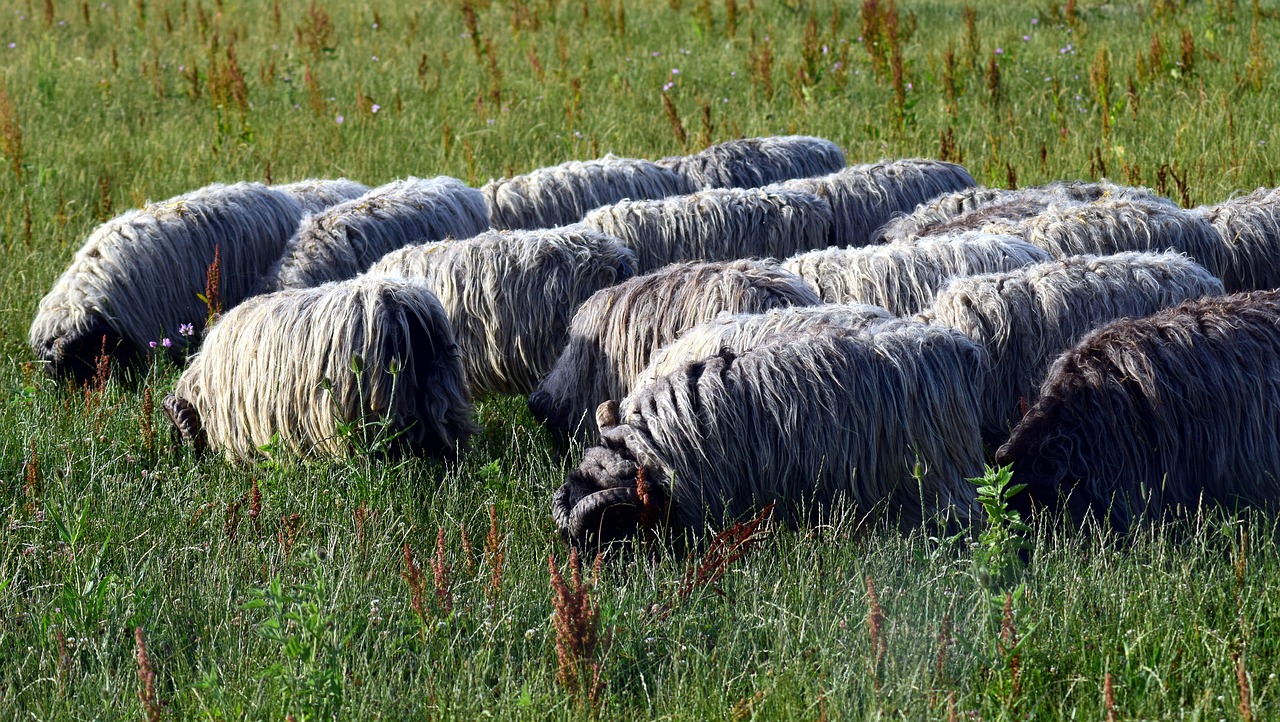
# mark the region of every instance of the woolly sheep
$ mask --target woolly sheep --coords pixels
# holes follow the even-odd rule
[[[412,245],[449,238],[468,238],[488,229],[488,217],[483,198],[479,192],[452,178],[440,176],[432,179],[408,178],[383,185],[356,199],[338,204],[322,212],[305,218],[278,263],[268,275],[267,290],[310,287],[355,276],[392,250]]]
[[[982,351],[958,333],[898,319],[859,332],[826,332],[797,336],[737,355],[727,351],[684,367],[635,390],[620,406],[610,401],[599,408],[601,445],[589,449],[552,499],[553,517],[565,536],[579,545],[616,540],[665,518],[697,533],[708,523],[714,529],[775,501],[783,518],[792,523],[823,523],[837,505],[852,503],[859,511],[882,510],[907,529],[941,515],[965,523],[976,508],[974,487],[967,479],[981,474],[983,458],[978,423]]]
[[[275,190],[285,193],[299,203],[306,215],[317,213],[337,204],[357,198],[369,192],[370,188],[360,183],[343,178],[330,180],[326,179],[309,179],[290,183],[270,186]]]
[[[616,286],[596,292],[580,307],[570,323],[568,344],[548,375],[529,398],[529,409],[562,440],[574,434],[586,439],[594,433],[590,414],[603,400],[620,400],[629,392],[637,375],[648,365],[652,353],[697,324],[711,320],[720,312],[762,312],[776,307],[820,304],[820,299],[804,281],[771,262],[742,260],[721,262],[675,264],[645,276],[638,276]]]
[[[894,215],[909,211],[919,204],[942,194],[974,186],[975,182],[966,169],[956,164],[923,159],[906,159],[847,167],[829,175],[789,180],[769,187],[810,192],[826,200],[832,205],[833,221],[827,246],[864,246],[873,242],[874,233]]]
[[[1094,331],[1055,361],[1038,400],[995,456],[1000,464],[1012,464],[1015,481],[1027,484],[1026,498],[1014,497],[1024,507],[1058,504],[1060,494],[1067,497],[1069,510],[1079,516],[1091,507],[1121,530],[1143,517],[1156,518],[1175,511],[1195,509],[1202,499],[1231,507],[1241,504],[1276,507],[1280,484],[1280,292],[1266,291],[1190,301],[1145,318],[1121,319]]]
[[[877,242],[902,241],[932,235],[939,235],[977,229],[994,218],[1016,221],[1038,214],[1054,202],[1067,203],[1093,202],[1106,199],[1119,200],[1133,200],[1161,204],[1176,208],[1176,204],[1144,187],[1121,186],[1105,180],[1097,182],[1058,181],[1045,185],[1012,191],[982,187],[973,187],[937,197],[916,207],[910,214],[892,219],[875,234]]]
[[[583,218],[582,223],[615,237],[637,254],[640,272],[645,273],[674,262],[704,260],[729,260],[748,257],[786,256],[807,249],[825,247],[832,219],[832,207],[824,200],[808,192],[781,190],[728,188],[710,190],[658,200],[624,201],[597,209]]]
[[[426,244],[391,252],[370,269],[369,274],[392,274],[424,280],[441,302],[450,319],[473,396],[486,392],[528,394],[551,368],[567,341],[569,324],[575,310],[593,293],[634,276],[637,257],[613,238],[587,228],[572,226],[553,229],[526,231],[491,231],[466,240]]]
[[[1053,359],[1091,330],[1118,317],[1147,315],[1189,299],[1222,293],[1221,282],[1187,257],[1173,253],[1156,254],[1129,252],[1108,256],[1074,256],[1006,272],[954,279],[939,292],[930,309],[921,316],[930,322],[958,330],[986,349],[989,363],[982,428],[990,441],[1002,441],[1019,418],[1020,403],[1035,404],[1038,387]]]
[[[657,162],[679,173],[692,189],[759,187],[791,179],[822,175],[835,172],[846,165],[844,153],[837,144],[824,139],[805,136],[770,136],[734,140],[711,146],[695,154],[663,159]]]
[[[1192,212],[1209,222],[1218,233],[1224,247],[1225,257],[1221,275],[1227,292],[1270,289],[1280,287],[1280,189],[1259,188],[1255,192],[1212,206],[1197,208]]]
[[[435,296],[420,282],[397,278],[362,277],[306,289],[295,289],[256,297],[224,315],[211,329],[202,351],[193,358],[162,406],[185,440],[199,449],[207,444],[234,459],[254,459],[267,447],[271,453],[295,456],[350,454],[353,440],[373,447],[389,442],[391,451],[450,457],[475,430],[461,365],[447,317]],[[357,437],[344,439],[339,424],[357,424]]]
[[[808,281],[826,303],[866,303],[881,306],[896,315],[907,315],[921,311],[931,303],[938,288],[954,277],[1012,270],[1052,259],[1048,253],[1017,238],[969,232],[955,236],[930,237],[909,243],[896,243],[858,248],[833,248],[801,254],[785,261],[782,267]]]
[[[559,165],[540,169],[525,175],[492,181],[481,188],[493,227],[501,229],[533,229],[554,227],[574,223],[594,208],[628,199],[654,199],[690,192],[695,189],[676,173],[649,160],[622,158],[610,154],[602,158],[588,161],[572,161]]]
[[[1227,266],[1226,249],[1220,236],[1204,218],[1185,210],[1161,203],[1125,200],[1105,200],[1091,203],[1052,204],[1039,214],[1019,222],[995,221],[983,227],[985,231],[1016,235],[1058,257],[1082,254],[1111,254],[1126,251],[1157,251],[1172,250],[1185,253],[1219,278]]]
[[[725,349],[737,354],[800,334],[813,334],[827,329],[858,330],[880,321],[895,318],[882,307],[865,304],[826,303],[818,306],[792,306],[772,309],[763,313],[722,313],[711,321],[692,327],[654,353],[648,366],[642,371],[634,385],[638,388],[675,371],[685,364],[713,356]]]
[[[291,198],[256,182],[230,185],[215,184],[122,214],[95,229],[51,290],[41,301],[29,334],[30,347],[55,375],[71,375],[80,383],[94,374],[94,360],[102,351],[125,363],[142,355],[153,341],[173,340],[168,350],[174,360],[182,359],[182,352],[201,338],[209,310],[198,296],[206,291],[207,273],[217,255],[220,267],[220,300],[229,309],[251,295],[298,225],[303,209]]]

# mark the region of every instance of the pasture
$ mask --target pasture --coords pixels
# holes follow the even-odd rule
[[[0,719],[681,719],[1268,719],[1280,714],[1280,528],[1273,514],[1207,508],[1176,522],[1140,525],[1126,536],[1046,522],[1021,531],[995,509],[991,526],[954,536],[902,532],[863,510],[811,531],[764,523],[692,547],[647,543],[574,574],[550,516],[550,497],[583,453],[577,444],[563,457],[519,396],[488,396],[475,405],[480,432],[458,462],[378,461],[371,452],[336,462],[234,464],[180,447],[159,407],[181,370],[157,358],[132,380],[100,376],[82,388],[45,377],[25,339],[37,305],[94,227],[123,211],[216,182],[349,178],[373,186],[410,176],[451,175],[470,185],[605,153],[656,160],[741,136],[801,133],[838,142],[851,164],[919,155],[963,164],[982,185],[1018,188],[1066,178],[1144,185],[1188,208],[1277,184],[1280,11],[1258,0],[1006,3],[995,0],[838,3],[830,0],[522,0],[348,3],[337,0],[14,0],[0,11],[0,531]]]

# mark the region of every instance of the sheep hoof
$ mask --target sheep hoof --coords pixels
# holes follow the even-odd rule
[[[203,452],[206,444],[205,436],[198,411],[189,401],[170,393],[162,401],[163,410],[171,423],[178,433],[183,443],[190,446],[198,453]]]

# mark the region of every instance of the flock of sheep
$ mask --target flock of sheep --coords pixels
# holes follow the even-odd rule
[[[1099,511],[1117,527],[1198,503],[1267,504],[1280,490],[1280,291],[1280,205],[1280,191],[1262,190],[1209,207],[1186,210],[1144,188],[1073,181],[1014,191],[980,187],[958,164],[916,159],[848,166],[838,146],[822,139],[792,136],[729,141],[693,155],[655,161],[612,157],[546,168],[473,189],[452,178],[405,179],[372,189],[347,180],[210,186],[118,216],[95,230],[38,308],[29,343],[54,374],[86,380],[103,354],[125,368],[159,352],[187,365],[163,408],[186,442],[244,460],[269,452],[299,456],[351,453],[350,429],[383,451],[453,457],[475,431],[471,399],[486,394],[529,394],[529,407],[559,441],[594,443],[551,500],[554,522],[576,544],[620,539],[653,522],[712,528],[774,501],[792,524],[815,523],[843,503],[884,514],[904,526],[967,521],[979,511],[972,482],[992,455],[1029,486],[1020,503]],[[211,293],[227,311],[211,313]]]

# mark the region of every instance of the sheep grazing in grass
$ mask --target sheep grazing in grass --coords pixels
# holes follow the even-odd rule
[[[391,274],[424,280],[440,300],[451,321],[472,395],[489,392],[528,394],[549,371],[568,340],[569,325],[575,311],[593,293],[634,276],[636,255],[608,236],[579,225],[552,229],[527,231],[490,231],[466,240],[419,245],[390,253],[370,269],[369,274]]]
[[[353,277],[391,251],[407,246],[451,238],[468,238],[488,229],[488,215],[481,193],[452,178],[441,176],[430,179],[408,178],[381,186],[356,199],[338,204],[322,212],[305,218],[277,265],[268,276],[266,290],[304,288]]]
[[[833,248],[801,254],[784,262],[783,267],[805,279],[827,303],[865,303],[881,306],[896,315],[908,315],[921,311],[931,303],[937,290],[953,277],[1012,270],[1051,259],[1050,254],[1017,238],[969,232],[955,236],[931,237],[908,243],[896,243],[858,248]]]
[[[829,174],[846,166],[844,152],[834,143],[824,139],[806,136],[770,136],[734,140],[711,146],[695,154],[662,159],[658,162],[680,174],[692,189],[760,187],[787,180]]]
[[[1144,187],[1121,186],[1105,180],[1099,182],[1057,181],[1046,185],[1013,191],[976,186],[936,197],[918,206],[911,213],[892,219],[875,234],[876,240],[881,242],[909,240],[915,238],[977,229],[996,218],[1012,221],[1021,220],[1041,212],[1053,203],[1077,203],[1104,200],[1131,200],[1161,204],[1176,208],[1173,202]]]
[[[974,487],[967,479],[983,473],[983,453],[978,424],[983,352],[959,333],[896,319],[858,331],[800,334],[738,355],[728,351],[684,366],[637,389],[618,406],[610,401],[598,410],[601,427],[600,445],[587,450],[578,469],[571,472],[552,500],[553,518],[568,540],[584,546],[626,538],[640,528],[666,519],[698,534],[708,524],[712,530],[776,501],[783,518],[793,524],[824,523],[837,506],[852,505],[861,512],[881,511],[907,529],[945,516],[947,522],[967,522],[976,508]]]
[[[769,187],[809,192],[827,200],[832,207],[833,221],[827,245],[840,247],[868,245],[873,242],[875,232],[895,215],[910,211],[919,204],[940,195],[974,186],[975,182],[966,169],[956,164],[922,159],[907,159],[847,167],[829,175],[789,180]]]
[[[1148,315],[1186,300],[1222,293],[1222,283],[1202,267],[1181,254],[1128,252],[1109,256],[1075,256],[1005,272],[954,279],[938,293],[930,309],[921,316],[929,322],[958,330],[986,349],[989,363],[983,418],[983,432],[992,443],[1004,440],[1021,415],[1020,410],[1037,399],[1037,390],[1054,358],[1091,330],[1120,317]]]
[[[581,223],[615,237],[637,254],[640,272],[645,273],[675,262],[705,260],[729,260],[748,257],[783,257],[805,250],[827,246],[833,211],[826,201],[810,193],[777,189],[746,189],[730,188],[710,190],[658,200],[624,201],[597,209],[586,216]]]
[[[368,193],[371,189],[363,184],[343,178],[330,180],[326,179],[311,179],[272,186],[272,188],[289,196],[299,203],[306,215],[315,214],[340,203],[355,199]]]
[[[677,173],[652,161],[607,155],[600,159],[585,161],[571,161],[560,165],[539,169],[524,175],[492,181],[480,189],[488,207],[492,226],[501,229],[533,229],[554,227],[575,223],[593,209],[627,199],[656,199],[690,192],[694,189]]]
[[[258,296],[225,314],[210,330],[202,351],[193,358],[162,406],[187,443],[199,449],[207,445],[234,459],[249,460],[268,453],[274,456],[342,456],[363,451],[451,457],[475,429],[471,417],[471,403],[450,325],[441,305],[424,283],[399,278],[361,277],[352,280]]]
[[[1053,204],[1041,213],[1019,222],[994,221],[983,228],[989,232],[1014,234],[1060,258],[1080,254],[1109,254],[1127,251],[1157,251],[1172,250],[1184,253],[1219,277],[1227,267],[1227,252],[1221,237],[1202,216],[1169,205],[1144,201],[1106,200],[1097,202],[1065,205]]]
[[[222,308],[231,308],[252,294],[297,227],[303,212],[298,203],[286,195],[254,182],[229,185],[215,184],[123,214],[96,228],[48,294],[41,301],[29,334],[29,345],[52,373],[82,382],[94,374],[95,360],[103,352],[124,363],[141,357],[155,342],[170,338],[170,345],[156,348],[180,360],[182,351],[200,340],[210,310],[200,295],[207,293],[211,267],[218,258],[218,293]]]
[[[812,334],[827,330],[860,330],[881,321],[895,318],[886,309],[872,305],[827,303],[815,306],[792,306],[772,309],[763,313],[722,313],[711,321],[692,327],[654,353],[649,364],[641,373],[634,384],[637,388],[676,371],[683,365],[716,355],[725,349],[737,354],[801,334]]]
[[[1264,291],[1190,301],[1144,318],[1123,318],[1092,332],[1055,361],[1037,401],[997,453],[997,462],[1012,465],[1014,480],[1027,486],[1023,507],[1056,507],[1064,496],[1069,510],[1079,517],[1090,508],[1122,530],[1144,517],[1153,519],[1196,508],[1203,500],[1234,508],[1239,505],[1277,506],[1280,484],[1280,292]]]
[[[1271,289],[1280,287],[1280,189],[1260,188],[1254,192],[1216,205],[1195,209],[1193,213],[1209,222],[1218,232],[1225,250],[1225,260],[1221,275],[1227,292]]]
[[[570,324],[568,345],[527,403],[530,409],[561,441],[572,435],[588,439],[593,433],[591,413],[604,400],[620,400],[629,392],[636,377],[648,365],[652,353],[680,336],[685,331],[722,313],[762,312],[784,306],[819,305],[820,299],[803,280],[770,262],[743,261],[675,264],[652,274],[635,277],[619,285],[596,292],[578,310]]]

